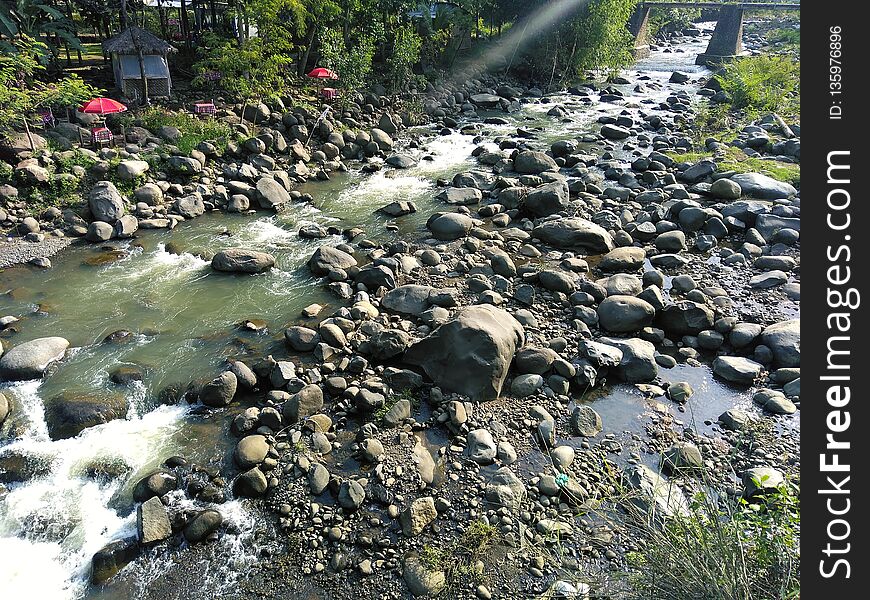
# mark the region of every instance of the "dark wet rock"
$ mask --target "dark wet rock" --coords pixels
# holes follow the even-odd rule
[[[264,495],[268,487],[268,481],[263,471],[255,466],[239,475],[233,483],[233,491],[235,495],[243,497],[254,498]]]
[[[219,511],[208,509],[200,512],[190,520],[183,530],[184,538],[190,543],[202,542],[208,537],[219,529],[223,523],[223,517]]]
[[[295,423],[300,420],[318,413],[323,407],[323,393],[320,387],[310,383],[291,396],[284,404],[282,411],[284,421],[289,424]]]
[[[285,330],[285,341],[290,348],[298,352],[312,352],[320,341],[320,336],[315,330],[301,326],[294,326]]]
[[[112,542],[100,549],[92,558],[91,582],[96,585],[103,584],[112,578],[123,568],[138,557],[141,550],[136,538],[132,537]]]
[[[473,221],[469,216],[457,213],[437,213],[426,222],[428,227],[436,239],[447,241],[458,239],[466,236],[473,226]]]
[[[271,269],[275,264],[275,259],[271,254],[239,248],[231,248],[219,252],[215,254],[211,262],[212,268],[218,271],[234,273],[260,273]]]
[[[238,381],[234,373],[230,371],[225,371],[201,388],[199,395],[200,400],[204,405],[218,408],[227,406],[231,403],[235,395],[238,385]]]
[[[690,335],[696,335],[704,330],[709,329],[713,326],[714,318],[713,311],[704,305],[686,300],[666,305],[663,310],[659,311],[655,319],[655,325],[668,333],[679,336]]]
[[[655,315],[655,308],[647,302],[637,297],[625,295],[614,295],[608,297],[601,302],[598,308],[598,316],[599,326],[607,331],[618,333],[627,333],[637,331],[651,324]]]
[[[404,362],[422,367],[428,376],[442,388],[465,394],[479,400],[495,399],[499,396],[516,349],[523,345],[525,337],[524,329],[507,311],[488,305],[466,307],[459,311],[456,316],[423,339],[410,347],[405,354]]]
[[[558,166],[553,158],[543,152],[526,150],[519,152],[514,159],[514,170],[519,173],[524,174],[536,175],[546,171],[558,171]]]
[[[774,363],[777,367],[800,367],[800,319],[785,321],[771,325],[764,329],[761,334],[761,342],[773,351]]]
[[[568,205],[569,193],[567,184],[563,181],[556,181],[538,187],[529,192],[524,201],[524,208],[527,212],[536,217],[543,217],[558,213],[566,209]]]
[[[56,440],[74,437],[87,428],[106,423],[112,420],[125,418],[128,408],[128,402],[125,396],[121,394],[75,394],[71,392],[65,392],[48,400],[45,407],[45,419],[51,438]]]
[[[576,218],[561,218],[546,222],[534,228],[532,235],[545,243],[562,248],[575,248],[592,253],[605,253],[613,249],[614,245],[610,234],[602,227],[584,219],[575,217]]]
[[[137,482],[133,489],[133,499],[138,502],[144,502],[153,497],[161,497],[178,488],[178,479],[172,472],[165,470],[157,470],[145,476]]]

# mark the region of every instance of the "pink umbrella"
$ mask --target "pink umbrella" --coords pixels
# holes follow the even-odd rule
[[[334,80],[339,78],[337,74],[333,71],[329,69],[321,67],[318,67],[307,73],[308,77],[320,79],[332,79]]]
[[[79,110],[83,113],[104,115],[128,111],[127,106],[115,100],[108,98],[100,97],[90,100],[81,106]]]

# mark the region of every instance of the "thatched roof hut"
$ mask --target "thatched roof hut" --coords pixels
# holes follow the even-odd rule
[[[147,88],[147,96],[152,97],[169,96],[171,92],[171,79],[166,55],[178,51],[170,43],[139,27],[131,26],[122,32],[102,43],[103,50],[112,55],[113,69],[117,88],[126,96],[130,98],[142,97],[146,93],[143,87]],[[147,81],[147,86],[143,84],[143,76]]]

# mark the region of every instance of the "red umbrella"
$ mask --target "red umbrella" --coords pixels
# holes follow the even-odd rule
[[[100,97],[90,100],[81,106],[79,110],[84,113],[105,115],[108,114],[124,112],[128,110],[125,105],[115,100],[108,98]]]
[[[321,67],[318,67],[307,73],[308,78],[309,77],[321,79],[339,79],[338,75],[333,71],[329,69]]]

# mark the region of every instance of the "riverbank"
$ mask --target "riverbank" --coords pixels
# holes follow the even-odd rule
[[[188,299],[203,281],[227,290],[275,280],[286,286],[285,273],[305,272],[305,290],[325,285],[327,295],[305,296],[287,317],[276,307],[289,299],[269,299],[227,341],[205,332],[196,335],[225,371],[214,381],[201,369],[182,399],[217,422],[233,442],[223,458],[205,468],[158,453],[162,476],[150,477],[145,464],[129,475],[141,524],[128,543],[103,552],[115,562],[142,553],[108,585],[88,591],[94,597],[123,597],[133,588],[146,597],[211,594],[165,561],[235,572],[220,588],[226,596],[397,597],[441,590],[450,597],[520,597],[553,589],[610,593],[642,547],[621,508],[628,499],[664,513],[680,513],[707,476],[730,498],[757,497],[744,473],[761,466],[791,477],[799,465],[796,416],[781,416],[799,407],[799,344],[793,319],[799,316],[799,194],[780,183],[721,170],[714,162],[678,163],[667,155],[691,149],[692,97],[707,81],[703,72],[680,77],[641,68],[622,83],[547,95],[489,79],[438,92],[427,108],[434,125],[390,138],[395,154],[364,162],[353,192],[329,204],[318,198],[330,181],[297,187],[286,213],[306,209],[313,223],[294,222],[287,232],[279,210],[269,238],[251,236],[249,221],[229,222],[226,242],[213,233],[167,251],[149,242],[111,241],[122,263],[102,279],[118,278],[124,266],[184,260],[195,275],[184,283]],[[273,257],[255,256],[233,265],[260,265],[265,274],[224,277],[209,267],[216,255],[235,245]],[[397,218],[382,213],[364,227],[350,218],[332,222],[312,210],[345,210],[366,185],[368,210],[417,211]],[[463,153],[435,189],[425,183],[425,165]],[[190,191],[182,185],[170,207],[136,219],[170,219]],[[284,256],[297,231],[312,237],[296,263]],[[254,523],[234,519],[221,500],[236,496]],[[250,202],[264,198],[259,181],[235,188]],[[207,160],[196,185],[223,185]],[[134,337],[161,340],[173,332],[133,329]],[[82,349],[102,360],[99,330]],[[32,319],[16,326],[29,338],[39,325]],[[149,235],[177,237],[190,223]],[[761,126],[770,140],[760,151],[776,146],[779,133]],[[44,384],[63,378],[68,357]],[[267,160],[255,151],[237,166]],[[205,228],[221,228],[211,216],[202,216]],[[330,178],[353,177],[337,168]],[[28,482],[12,481],[12,494]],[[235,538],[243,550],[227,552]],[[212,318],[203,303],[200,320]]]

